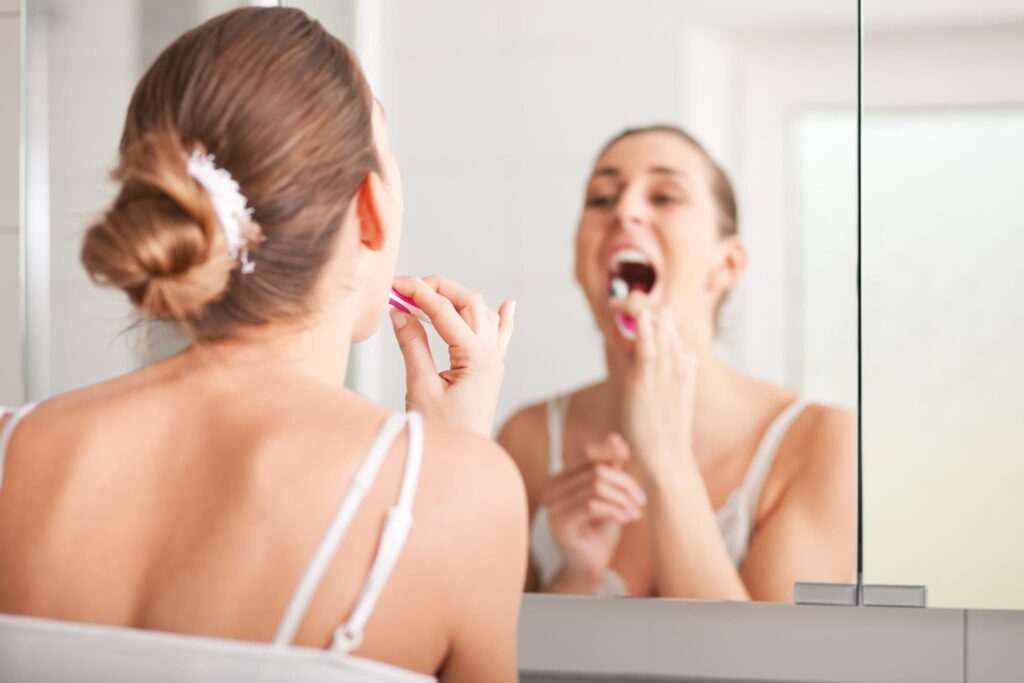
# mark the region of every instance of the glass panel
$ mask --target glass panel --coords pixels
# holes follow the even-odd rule
[[[1001,109],[952,109],[875,113],[865,123],[865,347],[865,576],[869,583],[927,584],[931,606],[1024,608],[1024,548],[1015,540],[1024,537],[1024,517],[1019,488],[1024,480],[1024,420],[1024,346],[1013,340],[1024,325],[1024,308],[1018,298],[1024,287],[1024,205],[1017,199],[1024,182],[1024,106]]]
[[[1024,553],[1017,542],[1024,532],[1024,510],[1018,490],[1024,479],[1024,465],[1018,455],[1024,442],[1024,428],[1019,418],[1024,390],[1024,352],[1013,336],[1024,321],[1024,307],[1016,300],[1023,283],[1024,210],[1019,199],[1024,180],[1024,84],[1018,69],[1024,58],[1024,7],[1018,3],[958,0],[917,6],[910,12],[898,4],[864,4],[863,224],[863,552],[864,583],[927,586],[929,607],[1024,608]]]
[[[853,411],[857,403],[857,293],[850,280],[857,263],[856,223],[857,195],[851,172],[856,166],[856,149],[849,138],[856,125],[856,111],[846,108],[805,111],[795,119],[792,132],[794,177],[791,208],[794,219],[794,245],[788,247],[798,267],[793,268],[789,288],[794,303],[789,321],[793,333],[788,344],[792,354],[790,385],[801,387],[804,393],[827,398]]]

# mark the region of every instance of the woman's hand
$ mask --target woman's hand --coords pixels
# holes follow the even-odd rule
[[[621,410],[623,433],[635,457],[641,475],[645,482],[661,481],[677,469],[681,458],[692,454],[696,368],[696,355],[686,349],[680,333],[668,312],[656,309],[648,296],[635,290],[627,298],[611,302],[614,309],[633,318],[638,323],[630,367],[623,390]]]
[[[594,593],[610,565],[624,525],[641,518],[646,498],[641,486],[623,469],[630,457],[626,442],[617,434],[611,434],[602,441],[586,448],[584,461],[565,470],[553,478],[542,495],[541,503],[548,511],[552,533],[561,550],[563,565],[557,576],[544,589],[550,592]]]
[[[504,372],[504,360],[513,329],[514,302],[505,302],[496,313],[486,306],[481,295],[447,278],[432,276],[425,278],[401,277],[394,280],[394,289],[411,299],[430,319],[440,336],[449,346],[450,368],[439,373],[435,367],[424,328],[413,316],[396,310],[390,311],[396,336],[406,364],[407,392],[406,398],[407,410],[415,410],[425,416],[491,438],[498,395]]]

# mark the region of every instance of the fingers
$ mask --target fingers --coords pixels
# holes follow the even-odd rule
[[[611,433],[601,441],[588,445],[584,450],[586,461],[594,463],[603,462],[616,465],[622,465],[629,461],[630,457],[628,446],[623,438],[615,433]]]
[[[633,350],[635,358],[643,364],[649,364],[657,358],[660,352],[672,355],[682,351],[682,343],[670,317],[663,310],[659,310],[648,295],[639,291],[632,291],[627,298],[610,301],[615,312],[631,317],[635,322],[634,345]]]
[[[655,329],[655,324],[652,312],[648,309],[644,309],[639,312],[637,319],[636,338],[634,348],[635,357],[642,363],[646,363],[656,359],[659,339]]]
[[[426,333],[421,323],[411,315],[392,309],[390,313],[396,338],[406,366],[406,380],[407,386],[412,386],[429,378],[436,377],[437,373],[433,360]]]
[[[607,512],[615,511],[614,518],[625,523],[639,519],[642,515],[642,507],[629,494],[607,482],[596,482],[591,486],[580,488],[546,505],[553,520],[563,520],[574,517],[592,518],[597,517],[608,517]],[[594,504],[599,504],[600,509],[606,514],[601,515],[596,513]]]
[[[646,293],[639,290],[632,290],[628,296],[620,299],[610,299],[609,304],[612,309],[618,312],[623,313],[635,319],[638,318],[641,311],[647,309],[653,309],[655,305],[650,296]]]
[[[395,279],[393,285],[397,291],[413,300],[416,305],[428,316],[441,337],[450,346],[473,345],[476,336],[464,318],[460,315],[452,301],[444,296],[422,279],[413,277],[401,277]]]
[[[628,524],[641,518],[641,513],[623,509],[614,503],[596,498],[592,498],[575,506],[570,506],[562,516],[552,512],[552,517],[560,519],[562,523],[575,524],[580,522],[599,521],[612,521],[622,525]]]
[[[502,357],[505,357],[512,336],[514,324],[515,301],[510,301],[502,304],[498,311],[499,319],[498,331],[499,351]]]
[[[468,344],[474,336],[487,343],[495,342],[503,359],[511,338],[514,313],[514,302],[507,302],[496,312],[487,306],[482,295],[446,277],[434,275],[425,278],[401,277],[394,280],[395,289],[415,302],[431,320],[444,340],[451,346]]]
[[[555,478],[543,496],[544,502],[549,508],[559,507],[568,502],[578,502],[589,497],[596,497],[617,502],[628,509],[638,509],[646,504],[646,497],[641,487],[633,477],[620,469],[606,465],[586,463],[582,469],[564,473]]]
[[[470,289],[451,279],[436,274],[423,278],[424,282],[431,287],[439,294],[449,300],[460,315],[474,331],[478,333],[485,332],[496,326],[498,319],[497,314],[487,307],[483,297],[480,293]]]

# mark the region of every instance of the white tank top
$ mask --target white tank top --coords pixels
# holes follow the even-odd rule
[[[266,683],[291,681],[343,683],[370,682],[393,683],[429,683],[437,678],[349,654],[362,643],[363,630],[403,548],[412,520],[412,510],[423,454],[422,420],[417,413],[391,415],[384,423],[350,485],[285,610],[272,643],[254,643],[121,627],[67,622],[48,619],[0,614],[0,681],[110,683],[145,681],[149,683],[258,681]],[[408,427],[408,452],[398,498],[387,514],[376,554],[365,583],[348,620],[337,627],[331,645],[325,650],[293,646],[294,637],[341,541],[375,479],[396,437]],[[0,486],[7,449],[16,425],[34,406],[18,408],[0,431]]]
[[[757,505],[769,471],[788,430],[811,401],[802,396],[785,408],[771,423],[763,436],[741,484],[732,493],[723,507],[716,511],[716,519],[730,557],[736,569],[740,567],[748,549],[754,525]],[[547,509],[541,505],[535,512],[531,536],[531,557],[538,571],[541,584],[545,584],[555,576],[561,567],[562,559],[561,551],[553,535]],[[563,452],[565,428],[570,397],[567,393],[547,401],[548,454],[549,475],[554,476],[562,471],[564,464]],[[609,568],[598,587],[596,595],[611,596],[625,596],[629,594],[625,581],[613,570]]]

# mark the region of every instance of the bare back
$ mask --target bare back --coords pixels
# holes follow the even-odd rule
[[[47,401],[19,425],[11,442],[0,495],[0,612],[268,642],[307,564],[387,414],[385,410],[356,395],[296,374],[185,370],[180,357],[112,381]],[[525,572],[526,522],[522,486],[511,462],[493,442],[427,423],[425,450],[411,533],[355,654],[422,672],[507,670],[515,654],[490,651],[491,643],[514,643],[518,600],[510,601]],[[406,437],[399,437],[340,546],[296,636],[296,644],[325,648],[355,603],[376,552],[385,513],[396,498],[405,462]],[[510,534],[523,543],[507,543]]]

